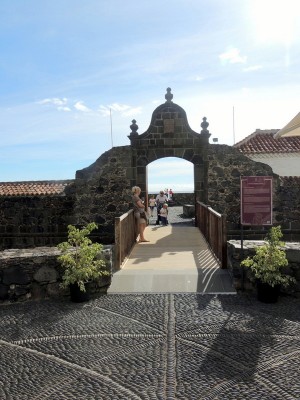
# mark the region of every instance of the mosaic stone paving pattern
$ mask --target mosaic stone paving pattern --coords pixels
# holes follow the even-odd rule
[[[300,399],[300,299],[281,298],[278,304],[267,305],[257,302],[254,298],[243,295],[154,294],[128,295],[121,294],[104,296],[84,304],[48,301],[5,305],[0,306],[0,399],[19,400],[101,399],[105,400],[208,399],[261,399],[265,400]]]

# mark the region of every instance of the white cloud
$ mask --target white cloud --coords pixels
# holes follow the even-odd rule
[[[134,116],[140,114],[141,114],[142,110],[142,107],[136,107],[134,108],[130,108],[130,109],[123,112],[122,115],[125,116]]]
[[[243,69],[244,72],[248,72],[255,71],[259,70],[263,68],[261,65],[253,65],[255,66],[250,66]]]
[[[38,104],[52,104],[56,106],[63,106],[67,104],[67,98],[61,98],[63,99],[57,98],[47,98],[38,102]]]
[[[83,101],[79,101],[75,103],[74,106],[75,109],[82,112],[89,112],[92,110],[83,104],[85,103],[81,102]]]
[[[108,107],[101,105],[99,107],[99,111],[102,116],[106,117],[110,115],[110,109]]]
[[[122,104],[114,103],[108,106],[108,107],[112,109],[113,110],[117,111],[122,112],[129,109],[130,107],[130,106]]]
[[[219,57],[222,63],[228,63],[226,62],[233,63],[246,63],[247,59],[247,56],[241,56],[240,53],[239,49],[236,48],[232,48],[227,51],[219,55]]]
[[[142,107],[132,107],[128,105],[116,103],[113,103],[113,104],[105,106],[100,104],[99,108],[99,112],[100,112],[102,116],[109,116],[111,111],[117,112],[118,113],[122,116],[128,117],[129,116],[137,115],[142,113]]]
[[[71,110],[69,107],[65,106],[63,107],[58,107],[56,108],[60,111],[70,112]]]
[[[48,105],[53,106],[59,111],[69,112],[71,111],[70,107],[67,106],[68,101],[67,98],[46,98],[36,103],[43,105]]]

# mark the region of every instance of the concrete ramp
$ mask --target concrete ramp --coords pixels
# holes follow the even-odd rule
[[[151,242],[136,244],[127,260],[122,264],[122,269],[114,274],[108,293],[232,293],[236,293],[228,270],[222,269],[208,246],[206,241],[198,228],[190,226],[181,226],[170,225],[166,226],[147,226],[144,236]]]

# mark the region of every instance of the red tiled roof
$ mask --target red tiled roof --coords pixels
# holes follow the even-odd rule
[[[45,196],[58,195],[63,193],[66,186],[70,185],[71,180],[66,180],[64,181],[35,181],[13,182],[0,182],[0,196]]]
[[[278,129],[264,130],[257,129],[256,131],[241,141],[235,144],[234,147],[239,149],[243,154],[264,153],[291,153],[300,152],[300,136],[274,138],[275,134],[279,131]]]

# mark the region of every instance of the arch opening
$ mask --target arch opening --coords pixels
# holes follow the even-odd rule
[[[147,187],[149,193],[159,193],[160,190],[171,189],[175,193],[194,193],[194,164],[179,157],[165,157],[156,160],[148,164],[147,169]]]

